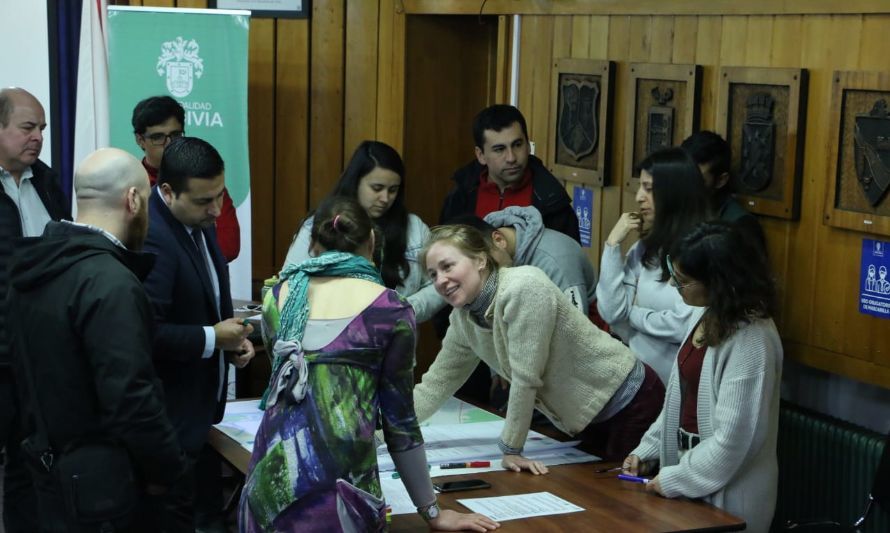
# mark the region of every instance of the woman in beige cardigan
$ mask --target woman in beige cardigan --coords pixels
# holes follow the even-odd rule
[[[545,414],[557,428],[588,443],[592,452],[606,459],[620,459],[634,447],[661,407],[664,389],[653,370],[637,360],[627,347],[593,325],[537,267],[498,268],[482,235],[472,227],[455,225],[436,228],[419,256],[438,293],[454,307],[440,353],[414,390],[415,411],[419,420],[427,419],[465,382],[481,359],[511,384],[505,424],[499,441],[504,467],[515,471],[528,470],[535,474],[547,473],[545,465],[521,456],[534,408]]]
[[[781,372],[783,351],[781,341],[771,316],[774,290],[764,254],[736,229],[723,222],[702,223],[673,247],[667,261],[673,283],[687,304],[698,308],[670,375],[663,412],[624,462],[624,470],[631,475],[646,475],[660,465],[660,471],[645,488],[666,497],[704,498],[712,504],[746,520],[748,531],[767,532],[775,508],[778,474],[776,452]]]

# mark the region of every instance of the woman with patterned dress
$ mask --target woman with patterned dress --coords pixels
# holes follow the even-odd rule
[[[316,256],[282,271],[281,282],[268,292],[263,303],[263,330],[267,349],[273,356],[272,378],[260,406],[266,411],[257,434],[240,505],[239,528],[242,532],[289,531],[381,531],[385,529],[385,508],[378,476],[374,432],[379,418],[390,454],[419,513],[436,529],[487,531],[499,525],[482,515],[439,510],[429,477],[423,443],[412,402],[415,326],[413,308],[396,293],[383,286],[379,274],[369,260],[375,245],[370,217],[354,199],[333,196],[319,206],[312,232],[312,246]]]

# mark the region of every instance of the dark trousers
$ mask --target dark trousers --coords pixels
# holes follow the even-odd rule
[[[665,391],[665,387],[652,368],[644,364],[645,374],[643,383],[631,402],[608,420],[598,423],[592,423],[574,437],[582,440],[581,448],[602,458],[607,461],[621,461],[638,445],[642,437],[658,416],[663,406]]]
[[[168,533],[194,532],[195,528],[210,525],[220,518],[222,513],[223,497],[221,482],[221,464],[218,454],[206,443],[200,451],[189,451],[186,471],[179,481],[169,488],[168,492],[162,497],[164,520],[164,531]]]
[[[0,367],[0,448],[5,448],[3,491],[3,523],[6,533],[31,533],[37,530],[37,504],[33,483],[20,447],[20,444],[24,437],[19,407],[19,401],[11,369],[7,367]]]
[[[193,454],[189,453],[186,461],[187,465],[183,474],[176,483],[172,485],[164,495],[160,497],[163,519],[163,532],[168,533],[195,533],[195,502],[196,480],[195,475],[197,459],[197,453]]]
[[[222,470],[222,461],[219,455],[209,444],[205,444],[197,460],[195,474],[196,482],[195,505],[195,516],[196,526],[200,528],[206,528],[218,525],[223,522],[223,487],[221,474]]]

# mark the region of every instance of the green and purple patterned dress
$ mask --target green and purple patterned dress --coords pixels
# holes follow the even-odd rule
[[[389,451],[407,451],[423,444],[412,401],[415,336],[415,318],[411,306],[393,291],[387,289],[359,314],[344,321],[345,327],[321,349],[305,349],[305,359],[308,365],[308,390],[299,404],[281,400],[267,409],[258,431],[240,504],[239,529],[243,532],[288,531],[379,531],[385,529],[385,509],[378,476],[374,432],[380,419]],[[267,295],[263,310],[267,349],[275,345],[281,319],[278,304],[280,286],[275,286]],[[310,320],[306,328],[307,339],[315,321]]]

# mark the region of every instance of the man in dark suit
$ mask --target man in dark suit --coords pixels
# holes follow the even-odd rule
[[[216,239],[214,223],[220,212],[225,184],[223,159],[208,142],[192,137],[181,137],[172,141],[164,151],[157,184],[152,193],[149,205],[150,227],[144,250],[158,254],[155,267],[143,283],[153,306],[157,329],[154,340],[153,353],[156,370],[163,384],[168,413],[184,450],[193,462],[181,485],[171,490],[168,496],[168,513],[177,520],[177,529],[194,531],[195,468],[211,426],[221,420],[225,405],[228,360],[241,369],[254,356],[254,347],[247,337],[253,327],[234,318],[226,263]]]

